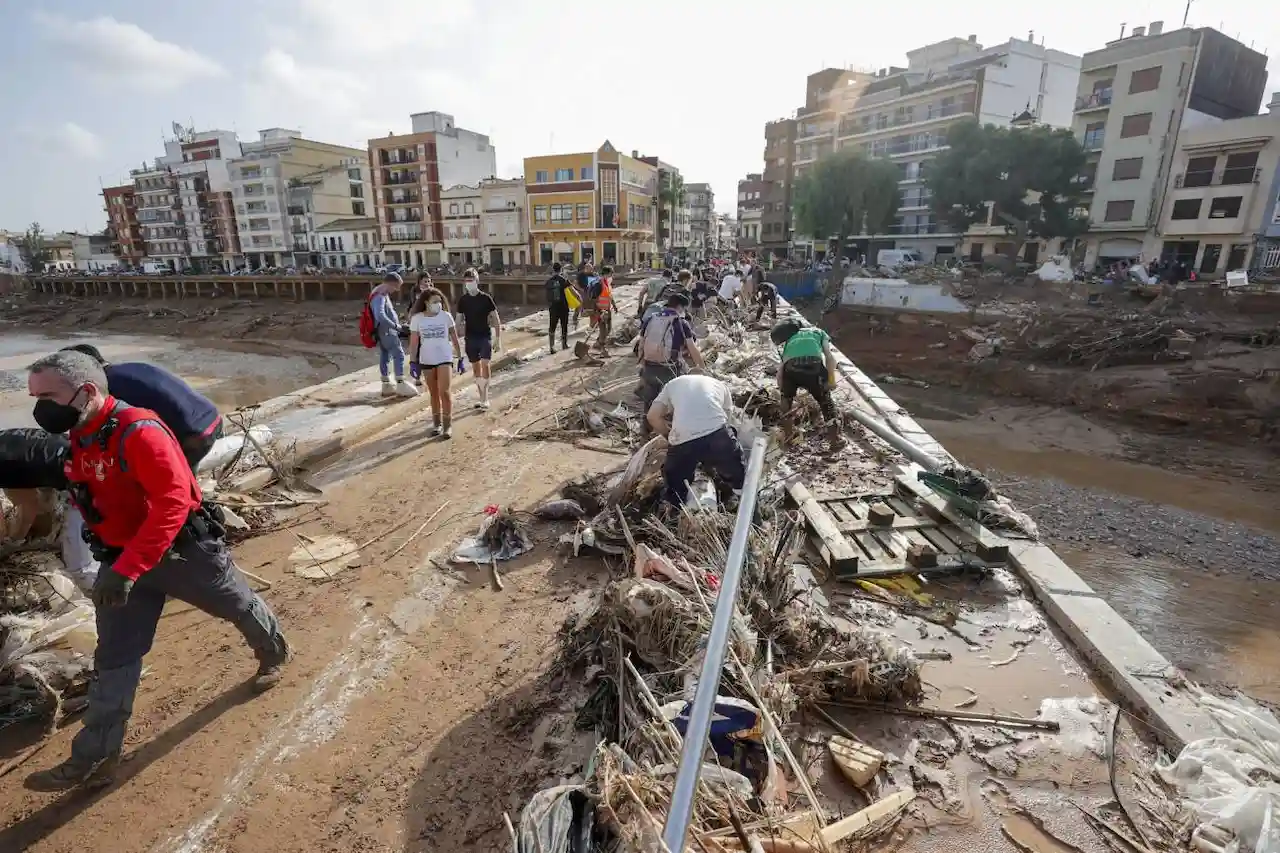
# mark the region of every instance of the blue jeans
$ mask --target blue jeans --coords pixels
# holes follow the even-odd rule
[[[379,329],[378,336],[379,364],[380,372],[382,379],[389,379],[389,368],[394,361],[395,378],[400,379],[405,376],[405,352],[397,329],[385,326]]]

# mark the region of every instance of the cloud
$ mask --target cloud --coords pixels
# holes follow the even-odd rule
[[[31,141],[34,153],[58,156],[70,156],[86,160],[95,160],[101,158],[105,152],[102,139],[92,131],[72,121],[66,121],[46,126],[27,125],[21,128],[22,134]]]
[[[245,105],[254,123],[298,127],[307,137],[363,148],[367,139],[393,132],[408,132],[408,114],[422,110],[457,111],[462,105],[480,102],[473,70],[457,64],[457,51],[431,50],[430,44],[451,42],[477,21],[474,7],[466,0],[442,4],[408,0],[383,0],[376,16],[351,15],[349,4],[335,0],[294,0],[289,13],[277,16],[267,35],[271,46],[244,81]]]
[[[65,58],[102,82],[120,83],[145,93],[171,92],[197,80],[218,78],[226,75],[226,70],[216,62],[200,53],[180,45],[158,39],[137,25],[106,16],[78,21],[38,12],[36,18],[46,40],[57,47],[66,48]]]

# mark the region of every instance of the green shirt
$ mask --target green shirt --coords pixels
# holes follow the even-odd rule
[[[783,347],[782,360],[786,362],[797,358],[808,357],[823,358],[823,345],[829,340],[827,334],[821,330],[812,328],[805,328],[793,335]]]

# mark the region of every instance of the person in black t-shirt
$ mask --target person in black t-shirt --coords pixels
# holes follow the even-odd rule
[[[471,362],[479,397],[477,408],[489,409],[488,391],[490,378],[490,363],[493,353],[501,349],[501,324],[496,305],[491,295],[479,289],[478,273],[473,267],[464,272],[464,293],[458,300],[456,317],[462,329],[467,359]]]
[[[550,351],[553,355],[556,351],[554,344],[557,325],[560,327],[562,348],[567,349],[567,338],[569,319],[569,307],[565,292],[570,286],[568,279],[562,275],[562,265],[557,262],[552,265],[553,274],[547,281],[545,285],[549,316],[549,325],[548,340]]]

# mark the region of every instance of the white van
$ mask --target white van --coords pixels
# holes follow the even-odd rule
[[[168,265],[155,262],[148,261],[141,264],[141,272],[145,275],[165,275],[170,273],[171,271]]]
[[[889,250],[879,250],[876,262],[879,266],[895,268],[909,268],[925,264],[925,259],[919,251],[914,249],[893,249]]]

